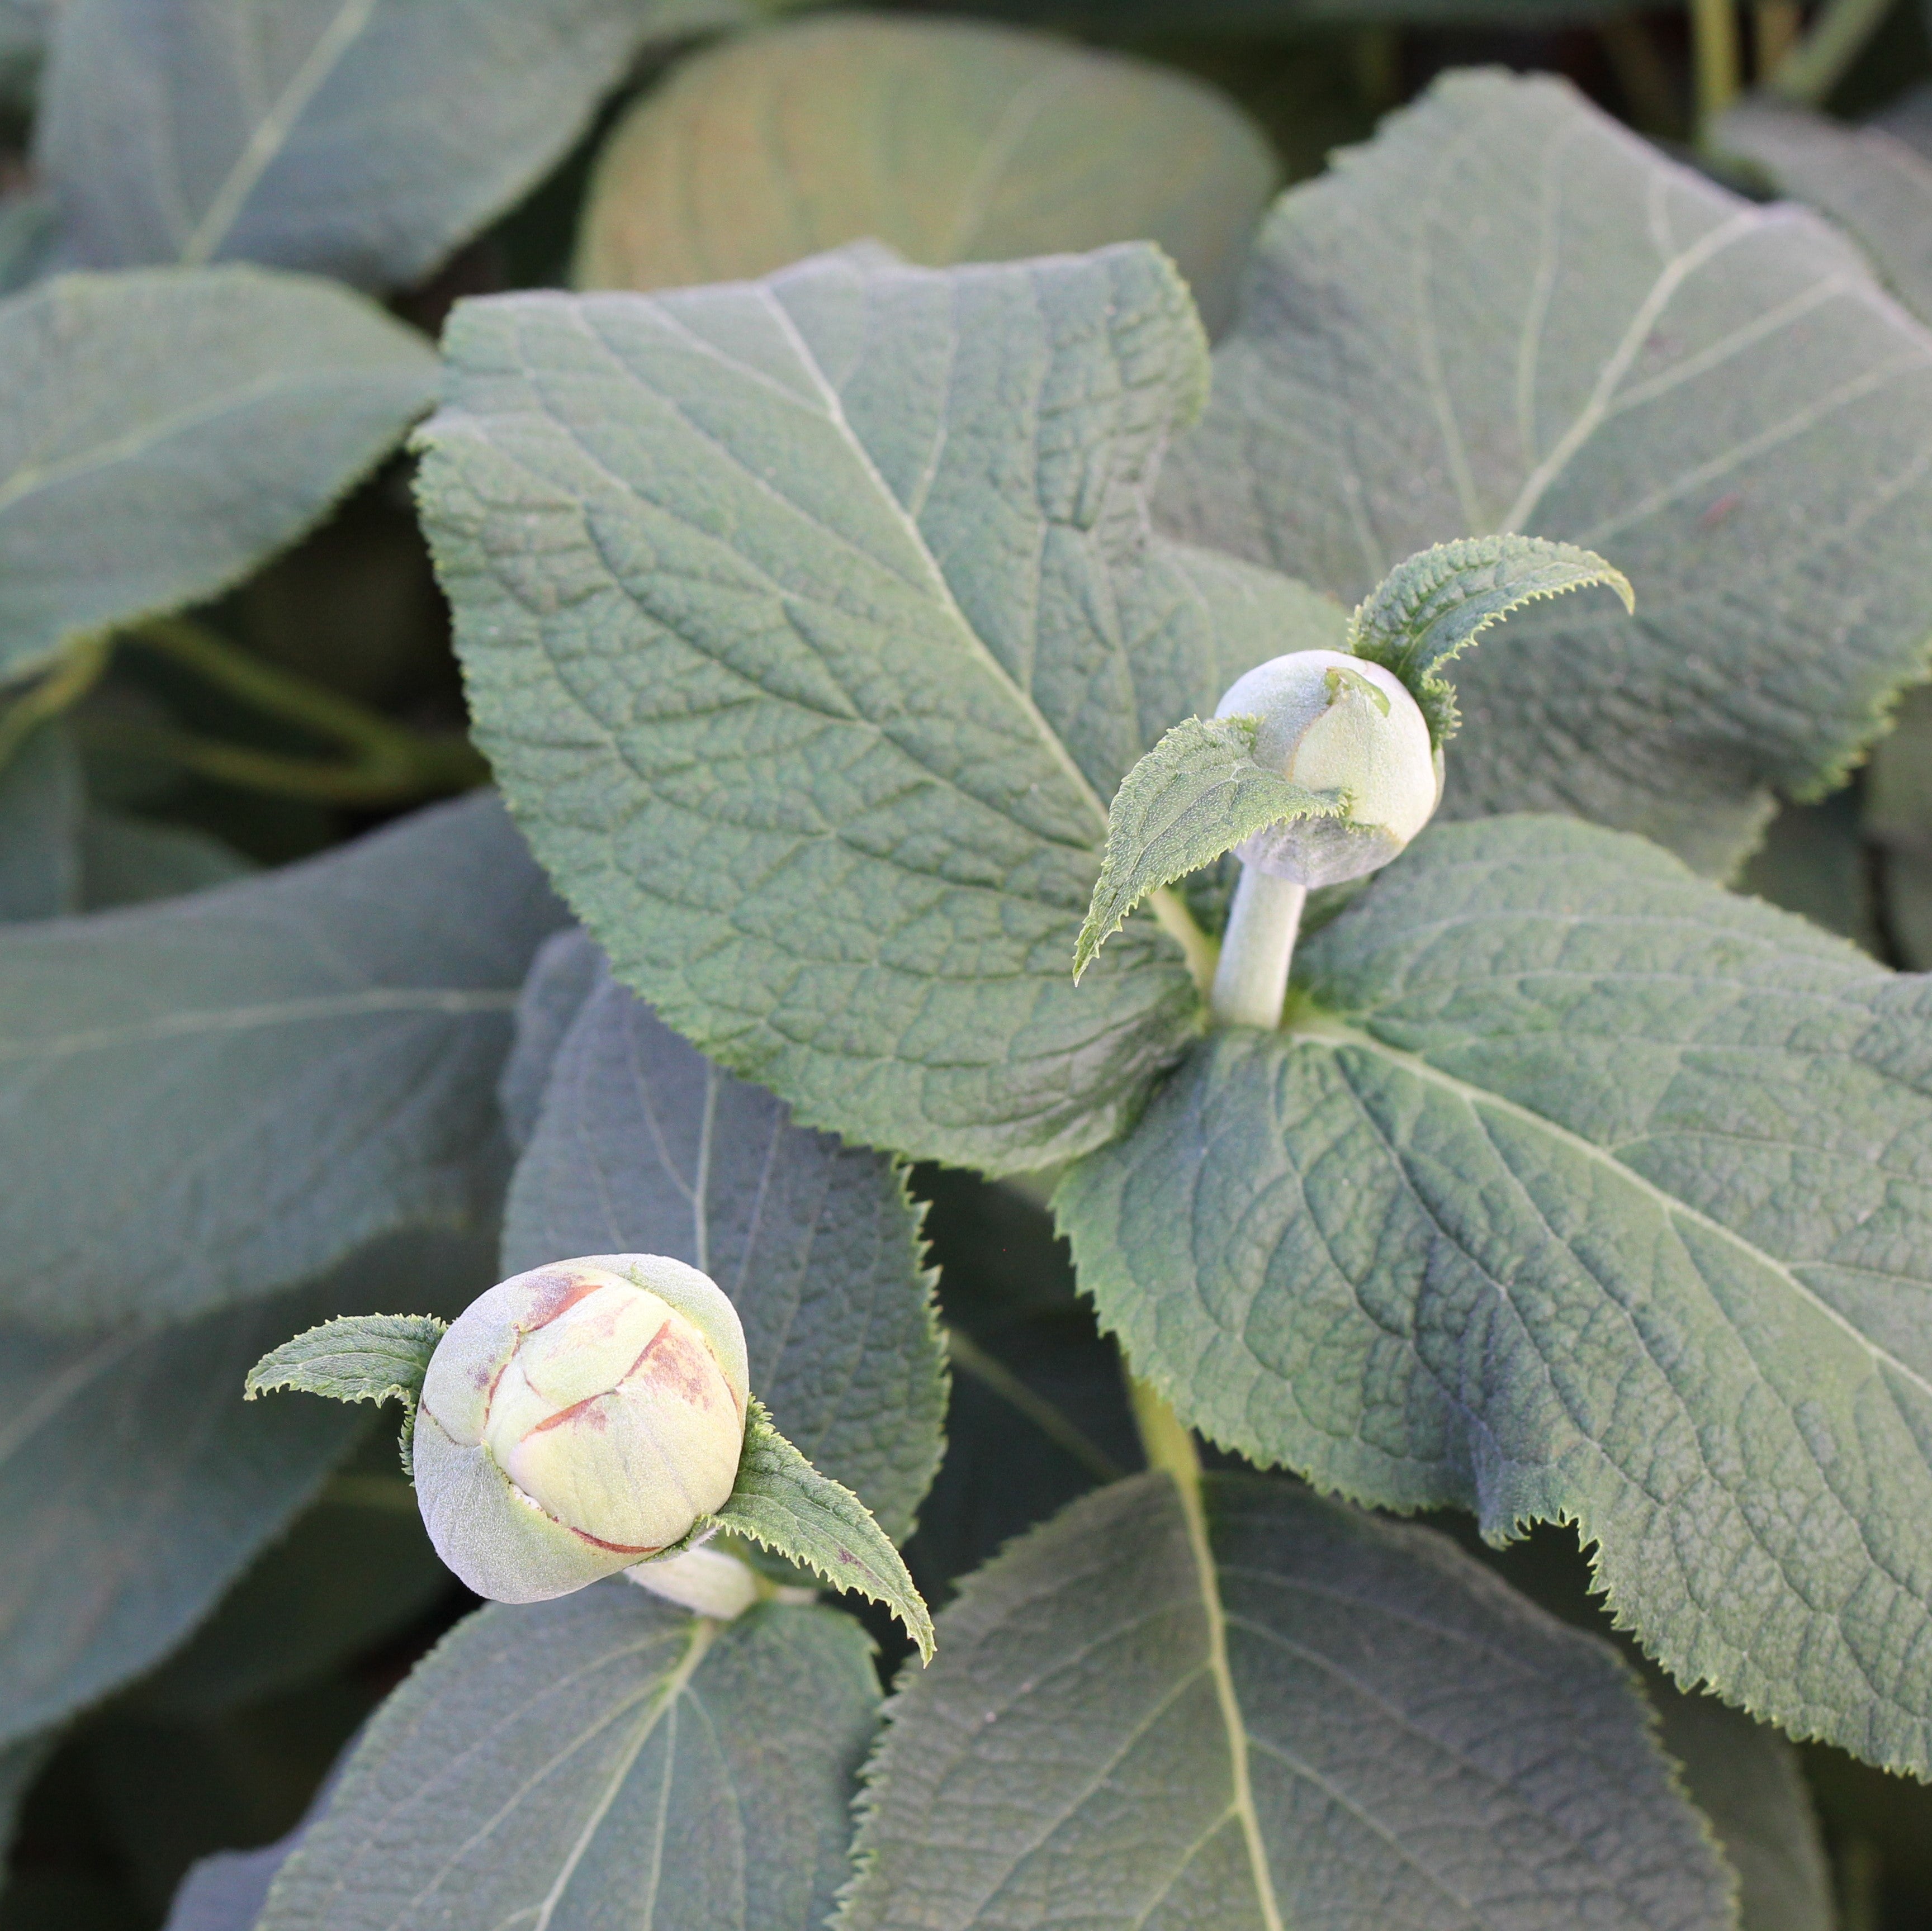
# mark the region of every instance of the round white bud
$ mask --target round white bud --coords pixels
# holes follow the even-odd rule
[[[478,1298],[442,1336],[426,1371],[412,1452],[419,1507],[437,1554],[478,1594],[503,1602],[532,1602],[564,1594],[644,1560],[680,1541],[730,1495],[742,1453],[749,1390],[742,1329],[728,1299],[707,1276],[677,1261],[658,1256],[605,1255],[562,1261],[513,1276]]]
[[[1431,817],[1441,795],[1441,765],[1421,710],[1399,678],[1381,665],[1339,652],[1314,649],[1276,658],[1246,673],[1228,688],[1217,707],[1216,717],[1258,716],[1254,755],[1257,764],[1310,790],[1342,792],[1349,801],[1346,816],[1300,819],[1258,832],[1235,849],[1244,864],[1310,888],[1342,882],[1376,870],[1400,852]]]

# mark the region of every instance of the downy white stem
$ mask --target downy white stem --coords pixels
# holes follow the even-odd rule
[[[1274,1030],[1280,1023],[1292,954],[1307,892],[1305,886],[1244,864],[1237,885],[1212,987],[1209,1009],[1214,1022]]]

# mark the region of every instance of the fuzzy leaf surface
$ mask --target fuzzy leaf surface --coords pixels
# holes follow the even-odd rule
[[[1097,871],[1108,799],[1129,768],[1176,718],[1210,710],[1234,675],[1298,640],[1332,642],[1340,616],[1310,592],[1249,566],[1151,538],[1144,514],[1149,473],[1174,426],[1198,407],[1207,360],[1186,292],[1162,256],[1138,244],[1028,264],[922,271],[850,255],[820,259],[760,283],[634,296],[518,295],[464,305],[448,333],[446,406],[423,433],[420,495],[484,745],[538,853],[625,981],[710,1057],[778,1092],[802,1123],[910,1153],[1000,1170],[1042,1164],[1116,1132],[1192,1024],[1196,998],[1178,947],[1156,930],[1124,933],[1089,984],[1075,989],[1064,971]]]
[[[77,635],[214,595],[303,534],[390,449],[434,397],[436,361],[424,339],[346,289],[307,277],[234,268],[59,276],[0,304],[0,388],[11,400],[0,427],[0,679],[44,667]]]
[[[1178,723],[1128,772],[1112,802],[1103,864],[1075,949],[1072,967],[1076,982],[1105,942],[1149,893],[1215,860],[1260,829],[1303,817],[1339,815],[1346,811],[1346,796],[1339,793],[1315,793],[1260,767],[1252,759],[1257,719],[1194,718]]]
[[[855,1590],[886,1607],[904,1626],[924,1657],[930,1658],[934,1645],[931,1617],[893,1543],[857,1496],[820,1472],[774,1427],[762,1402],[752,1397],[742,1456],[732,1495],[710,1521],[824,1577],[838,1590]]]
[[[1756,163],[1778,194],[1811,204],[1846,229],[1861,244],[1892,291],[1922,321],[1932,320],[1932,162],[1904,139],[1882,126],[1852,127],[1792,104],[1754,97],[1727,111],[1714,132],[1718,150]]]
[[[1458,669],[1466,728],[1449,763],[1448,814],[1556,808],[1659,837],[1706,871],[1726,873],[1749,846],[1777,789],[1799,796],[1829,786],[1876,733],[1892,693],[1919,672],[1932,613],[1921,535],[1932,514],[1932,338],[1886,294],[1852,244],[1804,209],[1751,205],[1659,154],[1555,80],[1480,72],[1449,76],[1316,181],[1282,198],[1260,235],[1238,324],[1219,349],[1210,408],[1164,467],[1159,511],[1176,533],[1281,568],[1353,601],[1403,556],[1439,541],[1510,531],[1576,543],[1608,556],[1636,587],[1634,617],[1594,597],[1522,613]]]
[[[822,250],[871,238],[927,266],[1074,252],[1132,238],[1157,241],[1175,259],[1211,327],[1226,319],[1246,241],[1280,177],[1262,133],[1230,100],[1189,76],[1132,58],[980,22],[855,15],[796,21],[698,53],[632,109],[601,157],[583,217],[576,278],[582,287],[637,289],[748,279]]]
[[[246,1309],[229,1309],[158,1330],[130,1326],[82,1338],[56,1338],[8,1326],[0,1347],[0,1405],[10,1419],[0,1438],[0,1535],[10,1553],[0,1577],[0,1743],[28,1734],[88,1704],[157,1663],[206,1615],[247,1565],[309,1502],[368,1418],[331,1403],[288,1400],[244,1405],[240,1388],[248,1366],[278,1338],[340,1309],[403,1291],[454,1311],[489,1282],[487,1243],[412,1236],[375,1244],[320,1283]]]
[[[394,1399],[414,1409],[430,1360],[448,1324],[432,1315],[358,1315],[338,1317],[303,1332],[268,1351],[248,1372],[244,1398],[250,1400],[279,1390],[300,1391],[342,1402],[382,1403]]]
[[[494,1087],[509,1042],[517,991],[535,949],[561,916],[545,882],[496,801],[481,796],[426,811],[323,857],[193,897],[86,918],[0,928],[0,975],[10,993],[0,1024],[0,1160],[10,1180],[0,1200],[0,1309],[10,1318],[67,1331],[122,1318],[176,1319],[301,1284],[375,1236],[411,1226],[459,1230],[488,1217],[502,1168]]]
[[[545,1914],[549,1931],[598,1931],[612,1923],[655,1923],[686,1931],[816,1931],[847,1874],[848,1808],[854,1774],[877,1722],[878,1693],[866,1637],[850,1618],[824,1607],[761,1606],[726,1626],[686,1615],[628,1583],[614,1579],[538,1606],[488,1608],[458,1624],[383,1707],[351,1756],[333,1799],[277,1876],[259,1931],[482,1931]]]
[[[566,152],[646,39],[737,20],[744,11],[730,0],[484,0],[466,9],[460,32],[442,14],[408,0],[280,0],[269,10],[237,0],[63,0],[45,79],[36,159],[60,206],[67,255],[76,264],[101,268],[238,259],[313,271],[374,290],[414,283],[532,185]]]
[[[1642,841],[1562,820],[1522,817],[1431,829],[1298,957],[1301,1013],[1279,1035],[1231,1028],[1209,1039],[1160,1093],[1131,1138],[1082,1162],[1058,1198],[1085,1288],[1142,1374],[1213,1438],[1378,1505],[1467,1507],[1498,1539],[1534,1519],[1574,1519],[1616,1612],[1669,1669],[1804,1736],[1822,1736],[1887,1768],[1932,1771],[1932,1329],[1922,1318],[1932,1267],[1932,981],[1897,975],[1803,921],[1707,886]]]
[[[1365,598],[1351,619],[1350,641],[1354,653],[1382,665],[1400,678],[1424,712],[1436,745],[1454,733],[1460,721],[1454,689],[1441,667],[1478,641],[1483,633],[1527,604],[1592,586],[1612,588],[1630,613],[1634,595],[1622,573],[1588,550],[1539,538],[1502,535],[1462,539],[1434,547],[1402,562]]]
[[[904,1539],[940,1462],[947,1393],[930,1273],[922,1263],[918,1207],[908,1198],[903,1173],[885,1157],[792,1124],[783,1102],[707,1062],[618,982],[589,938],[570,933],[549,942],[523,994],[512,1068],[540,1053],[566,1006],[576,1009],[551,1057],[538,1117],[512,1181],[506,1215],[502,1270],[506,1276],[568,1255],[644,1252],[680,1258],[710,1276],[733,1300],[744,1329],[752,1386],[810,1463],[860,1495],[894,1540]]]
[[[1652,1740],[1639,1686],[1608,1648],[1541,1615],[1432,1532],[1372,1521],[1276,1479],[1209,1477],[1204,1536],[1196,1540],[1170,1478],[1156,1473],[1087,1496],[970,1577],[941,1618],[938,1660],[904,1682],[868,1772],[858,1846],[861,1870],[838,1921],[842,1931],[967,1931],[967,1927],[1139,1924],[1163,1931],[1270,1931],[1309,1924],[1375,1931],[1390,1925],[1719,1928],[1732,1923],[1728,1876]]]

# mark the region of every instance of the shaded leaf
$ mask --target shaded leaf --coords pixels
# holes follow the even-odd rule
[[[1120,1923],[1218,1931],[1316,1924],[1377,1931],[1392,1924],[1718,1927],[1732,1922],[1726,1873],[1652,1741],[1639,1686],[1606,1647],[1544,1618],[1430,1531],[1374,1522],[1276,1479],[1210,1477],[1198,1537],[1168,1477],[1150,1474],[1087,1497],[997,1558],[941,1617],[939,1659],[903,1685],[869,1771],[858,1846],[861,1870],[838,1921],[843,1931]]]
[[[1043,1164],[1117,1132],[1192,1024],[1197,1000],[1178,949],[1154,931],[1124,933],[1090,984],[1076,990],[1064,972],[1096,874],[1106,796],[1168,724],[1212,708],[1233,676],[1302,637],[1332,642],[1337,615],[1299,586],[1147,535],[1146,478],[1173,424],[1197,406],[1206,366],[1198,327],[1173,270],[1148,247],[1022,265],[928,271],[839,256],[766,281],[645,297],[521,295],[464,305],[449,331],[447,405],[423,433],[420,492],[484,744],[537,850],[625,980],[707,1055],[778,1092],[802,1122],[908,1153],[1002,1170]]]
[[[1123,780],[1110,811],[1105,857],[1072,958],[1076,984],[1102,946],[1148,894],[1210,862],[1263,828],[1309,816],[1336,816],[1346,812],[1347,799],[1342,793],[1313,793],[1256,765],[1252,753],[1258,721],[1254,718],[1194,718],[1174,726]]]
[[[1349,645],[1353,653],[1381,664],[1401,678],[1429,723],[1432,744],[1438,745],[1455,733],[1460,722],[1454,691],[1440,668],[1478,641],[1483,633],[1527,604],[1590,586],[1610,587],[1630,613],[1634,595],[1623,574],[1595,554],[1568,544],[1508,534],[1460,539],[1414,555],[1396,567],[1358,606],[1350,622]]]
[[[608,977],[608,964],[597,947],[574,926],[552,934],[539,949],[518,999],[514,1042],[499,1081],[498,1099],[508,1136],[518,1153],[525,1151],[537,1127],[545,1091],[571,1024],[598,984]],[[586,1246],[584,1252],[656,1252],[648,1243],[600,1238]]]
[[[84,908],[92,910],[142,904],[206,889],[250,875],[256,868],[233,848],[194,828],[151,821],[124,812],[98,807],[88,810],[80,829]]]
[[[1863,829],[1875,841],[1895,850],[1932,852],[1932,687],[1922,686],[1906,692],[1899,706],[1893,730],[1876,745],[1868,771],[1863,801]]]
[[[1830,787],[1875,733],[1893,691],[1919,670],[1932,603],[1921,553],[1932,499],[1932,340],[1886,295],[1850,243],[1803,210],[1750,205],[1648,148],[1558,81],[1486,72],[1449,76],[1318,181],[1288,193],[1262,231],[1238,325],[1220,349],[1208,414],[1168,458],[1157,508],[1176,532],[1286,569],[1352,600],[1402,556],[1432,542],[1509,529],[1580,544],[1609,556],[1636,586],[1634,619],[1594,600],[1522,613],[1459,671],[1467,729],[1448,763],[1448,814],[1553,808],[1651,833],[1712,873],[1727,872],[1750,846],[1777,790],[1800,797]]]
[[[1596,19],[1616,10],[1611,0],[974,0],[975,13],[1065,28],[1129,37],[1148,34],[1259,37],[1310,26],[1413,22],[1426,25],[1478,25],[1542,29],[1568,22]]]
[[[36,160],[58,201],[70,259],[95,268],[240,259],[317,271],[372,289],[413,283],[528,189],[568,150],[645,40],[742,18],[734,0],[492,0],[467,10],[463,31],[412,0],[281,0],[268,16],[243,0],[64,0],[44,82]]]
[[[0,1575],[0,1741],[31,1734],[158,1661],[198,1623],[255,1555],[308,1503],[364,1423],[354,1411],[318,1402],[243,1405],[240,1379],[269,1340],[335,1307],[391,1294],[404,1280],[422,1300],[466,1299],[488,1280],[486,1243],[412,1236],[388,1242],[354,1258],[328,1281],[245,1310],[228,1310],[159,1330],[136,1326],[79,1339],[55,1339],[10,1328],[0,1352],[0,1528],[10,1557]]]
[[[13,1317],[66,1330],[123,1317],[178,1318],[298,1284],[376,1235],[409,1226],[460,1228],[490,1217],[501,1162],[493,1090],[508,1042],[516,989],[536,946],[561,916],[546,885],[495,800],[482,796],[424,812],[324,857],[218,890],[125,912],[0,930],[0,971],[10,994],[0,1020],[0,1158],[10,1181],[0,1199],[0,1303]]]
[[[1888,931],[1903,964],[1916,971],[1932,971],[1932,853],[1922,849],[1888,850],[1882,855],[1880,863]]]
[[[1132,1138],[1073,1168],[1056,1200],[1087,1290],[1141,1373],[1213,1438],[1366,1502],[1471,1508],[1492,1539],[1537,1520],[1574,1520],[1618,1619],[1683,1682],[1702,1682],[1798,1735],[1822,1736],[1890,1768],[1932,1770],[1932,1333],[1919,1318],[1932,1263],[1932,982],[1895,975],[1804,922],[1708,886],[1642,841],[1552,818],[1433,828],[1300,952],[1287,1032],[1216,1034],[1160,1093]]]
[[[1792,104],[1753,98],[1726,112],[1713,133],[1718,150],[1745,158],[1760,168],[1778,194],[1810,204],[1834,219],[1861,244],[1891,289],[1922,320],[1932,319],[1932,163],[1906,141],[1882,126],[1850,127]]]
[[[302,534],[389,449],[433,397],[436,364],[423,338],[348,292],[317,280],[231,268],[58,276],[0,304],[0,388],[12,400],[0,427],[0,680],[43,667],[80,634],[214,595]]]
[[[1280,175],[1262,134],[1231,100],[1175,70],[980,22],[850,15],[795,22],[697,54],[632,109],[601,156],[584,208],[575,277],[583,287],[640,289],[752,278],[826,249],[869,238],[928,266],[1071,252],[1141,238],[1159,242],[1175,259],[1211,326],[1226,319],[1248,238]]]
[[[752,1387],[813,1465],[860,1494],[895,1540],[905,1536],[940,1460],[946,1396],[943,1355],[920,1247],[919,1208],[908,1199],[903,1174],[886,1158],[792,1125],[781,1102],[710,1065],[614,979],[592,941],[576,933],[549,942],[524,991],[508,1081],[521,1059],[538,1057],[568,1006],[577,1006],[548,1067],[540,1112],[513,1179],[506,1216],[502,1269],[507,1276],[566,1257],[604,1252],[650,1252],[680,1259],[712,1277],[732,1300],[744,1329]]]
[[[1783,805],[1766,829],[1763,842],[1746,863],[1736,882],[1737,889],[1807,918],[1823,928],[1849,939],[1874,956],[1883,956],[1872,891],[1873,855],[1861,838],[1858,799],[1847,790],[1812,805]]]
[[[748,1416],[742,1456],[731,1495],[708,1522],[824,1577],[838,1591],[855,1591],[886,1606],[901,1621],[925,1657],[932,1654],[932,1627],[929,1615],[893,1543],[856,1495],[821,1474],[773,1427],[764,1404],[754,1396]]]
[[[56,724],[33,730],[0,769],[0,922],[27,921],[56,916],[77,909],[82,885],[80,842],[86,799],[80,765],[67,733]]]
[[[276,1879],[260,1931],[480,1931],[547,1911],[550,1931],[573,1931],[640,1918],[689,1931],[815,1931],[847,1871],[848,1801],[856,1764],[874,1729],[878,1696],[863,1635],[848,1617],[823,1607],[760,1606],[728,1626],[687,1616],[630,1585],[614,1579],[539,1606],[488,1608],[459,1625],[382,1708],[350,1758],[335,1797]]]

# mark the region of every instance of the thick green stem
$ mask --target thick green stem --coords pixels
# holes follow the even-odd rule
[[[1732,103],[1739,91],[1741,66],[1738,29],[1735,0],[1690,0],[1697,130],[1700,142],[1707,142],[1717,120]]]
[[[1786,100],[1813,105],[1820,104],[1841,80],[1891,10],[1892,0],[1828,0],[1810,28],[1779,61],[1768,82],[1768,91]]]
[[[1280,1023],[1293,950],[1306,895],[1306,887],[1244,864],[1238,880],[1214,976],[1210,1003],[1211,1016],[1217,1024],[1247,1025],[1272,1030]]]
[[[85,638],[70,646],[65,655],[40,680],[0,713],[0,767],[4,767],[36,729],[70,709],[88,694],[105,670],[111,656],[111,642],[105,635]]]

